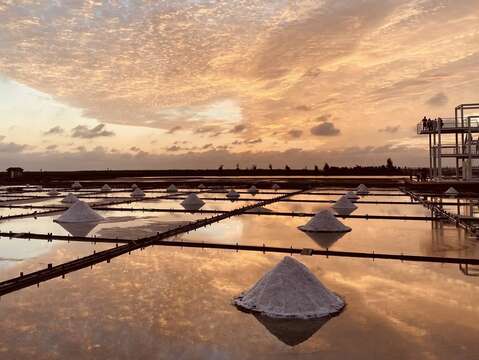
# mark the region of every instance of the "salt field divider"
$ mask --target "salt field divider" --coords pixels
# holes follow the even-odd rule
[[[284,198],[302,193],[306,190],[300,190],[291,193],[236,209],[208,218],[200,219],[177,227],[155,235],[137,240],[133,240],[126,244],[91,254],[91,255],[55,266],[51,264],[45,269],[27,274],[22,273],[17,277],[1,282],[0,283],[0,296],[31,286],[35,285],[39,286],[40,283],[60,276],[64,277],[66,274],[92,266],[105,261],[108,262],[114,258],[136,250],[143,249],[150,246],[164,243],[165,239],[202,228],[228,218],[239,215],[249,210],[276,202]]]
[[[99,211],[122,212],[139,212],[162,213],[179,213],[202,214],[219,214],[226,213],[229,211],[221,210],[204,210],[170,209],[148,208],[113,207],[109,206],[96,205],[91,207]],[[433,221],[447,219],[445,218],[434,216],[419,216],[397,215],[386,215],[364,214],[352,214],[346,215],[334,214],[337,218],[348,219],[346,218],[367,219],[402,220],[425,221]],[[313,217],[316,213],[302,212],[294,212],[274,211],[270,212],[258,211],[248,211],[241,215],[257,215],[272,216],[295,217]],[[46,206],[45,207],[40,206],[36,207],[24,207],[28,209],[52,209],[51,211],[39,212],[27,214],[7,216],[4,219],[23,217],[39,216],[43,214],[47,215],[61,211],[66,210],[66,208]],[[120,203],[116,203],[112,205],[122,204]]]
[[[463,220],[461,216],[451,213],[446,211],[436,203],[427,201],[423,199],[418,195],[408,190],[404,190],[404,193],[407,194],[417,201],[423,204],[426,208],[430,209],[435,216],[438,216],[446,219],[453,223],[455,223],[457,227],[461,227],[468,231],[472,232],[472,233],[476,234],[478,230],[478,227]]]
[[[322,256],[391,260],[448,264],[479,265],[479,259],[473,258],[448,257],[398,254],[355,252],[357,251],[338,251],[326,249],[326,250],[306,248],[281,247],[261,245],[248,245],[219,243],[201,242],[177,240],[164,240],[162,232],[159,236],[152,237],[152,242],[147,245],[164,246],[184,248],[193,248],[244,251],[253,251],[265,253],[278,253],[294,255]],[[26,239],[52,240],[118,244],[134,244],[143,248],[140,243],[144,240],[133,240],[113,238],[87,237],[75,237],[47,234],[7,233],[0,233],[1,237],[7,237]],[[50,267],[27,275],[23,275],[16,279],[22,278],[35,275],[40,276],[48,270],[61,269],[65,273],[73,271],[70,264],[88,258],[94,255],[98,256],[102,253],[123,248],[123,246],[96,253],[85,258],[80,259],[54,267]],[[0,295],[5,294],[3,285],[10,284],[15,279],[11,279],[0,283]],[[101,256],[101,260],[90,263],[87,266],[93,265],[99,262],[113,258]],[[34,285],[39,280],[35,278]]]

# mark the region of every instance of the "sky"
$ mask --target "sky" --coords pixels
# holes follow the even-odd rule
[[[479,2],[475,0],[222,0],[141,0],[91,1],[2,0],[0,6],[0,167],[19,166],[32,170],[212,168],[242,166],[307,167],[330,165],[383,165],[390,156],[397,165],[427,165],[426,138],[416,135],[416,124],[422,117],[453,116],[456,104],[479,101]]]

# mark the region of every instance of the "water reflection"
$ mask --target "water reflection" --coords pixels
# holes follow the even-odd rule
[[[98,222],[76,223],[72,223],[58,222],[59,225],[69,233],[73,236],[82,237],[86,237],[98,224]]]
[[[273,318],[259,314],[254,314],[255,318],[273,335],[279,340],[285,344],[291,346],[295,346],[304,342],[310,338],[324,325],[332,318],[330,317],[325,317],[317,319],[281,319]]]
[[[206,203],[188,204],[187,204],[183,202],[182,201],[181,205],[184,209],[192,212],[196,211],[202,208],[205,204]]]
[[[346,234],[345,232],[334,232],[336,233],[329,232],[331,233],[323,232],[315,232],[305,231],[303,233],[310,237],[314,242],[324,249],[328,249]]]

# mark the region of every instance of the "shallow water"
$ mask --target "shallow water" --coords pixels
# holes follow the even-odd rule
[[[466,277],[454,266],[406,264],[391,262],[299,257],[329,288],[343,296],[347,302],[347,309],[337,317],[331,319],[301,344],[291,348],[269,331],[255,316],[240,312],[229,303],[233,297],[250,286],[280,260],[282,256],[218,251],[184,250],[155,247],[74,273],[63,279],[55,279],[36,288],[29,288],[2,298],[2,314],[0,348],[4,358],[95,358],[224,359],[288,359],[293,357],[335,359],[367,359],[470,358],[479,351],[477,340],[479,312],[476,303],[479,293],[477,278]],[[55,263],[65,260],[61,251],[57,251],[51,259]]]
[[[175,248],[155,246],[67,275],[65,279],[55,279],[2,297],[0,303],[0,357],[7,359],[107,359],[294,359],[474,359],[479,351],[477,336],[479,332],[479,277],[465,275],[457,265],[450,265],[342,258],[297,256],[328,288],[344,297],[347,303],[346,311],[324,323],[288,324],[276,323],[241,312],[231,305],[231,299],[248,288],[282,259],[281,255],[246,252]],[[329,248],[333,250],[479,258],[477,242],[451,224],[424,221],[340,219],[353,230],[334,242],[311,238],[296,228],[310,220],[305,217],[244,214],[177,237],[185,240],[308,248]],[[6,239],[0,237],[0,280],[43,268],[50,263],[57,265],[115,245],[55,241]],[[108,220],[87,230],[90,236],[136,239],[212,214],[168,213],[153,213],[134,211],[98,211]],[[1,231],[69,234],[69,230],[52,221],[59,215],[1,221]],[[420,205],[358,204],[360,208],[353,214],[429,215]],[[266,207],[278,211],[310,212],[329,204],[281,202]],[[161,199],[114,206],[140,208],[179,208],[179,200]],[[204,208],[228,210],[238,206],[241,202],[208,201]],[[319,199],[319,195],[305,194],[305,199]],[[469,267],[469,275],[478,272],[479,268]],[[403,197],[389,197],[393,202]],[[286,344],[299,341],[295,347]]]

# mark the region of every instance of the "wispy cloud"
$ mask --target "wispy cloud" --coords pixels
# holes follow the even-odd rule
[[[334,124],[332,122],[326,121],[318,125],[314,126],[310,129],[311,134],[317,136],[336,136],[340,134],[340,129],[336,128]]]
[[[44,132],[44,135],[56,135],[63,134],[65,132],[63,128],[59,126],[55,126]]]
[[[86,125],[78,125],[72,129],[71,136],[75,138],[90,139],[101,137],[110,137],[116,134],[112,131],[106,130],[105,124],[100,124],[89,129]]]

